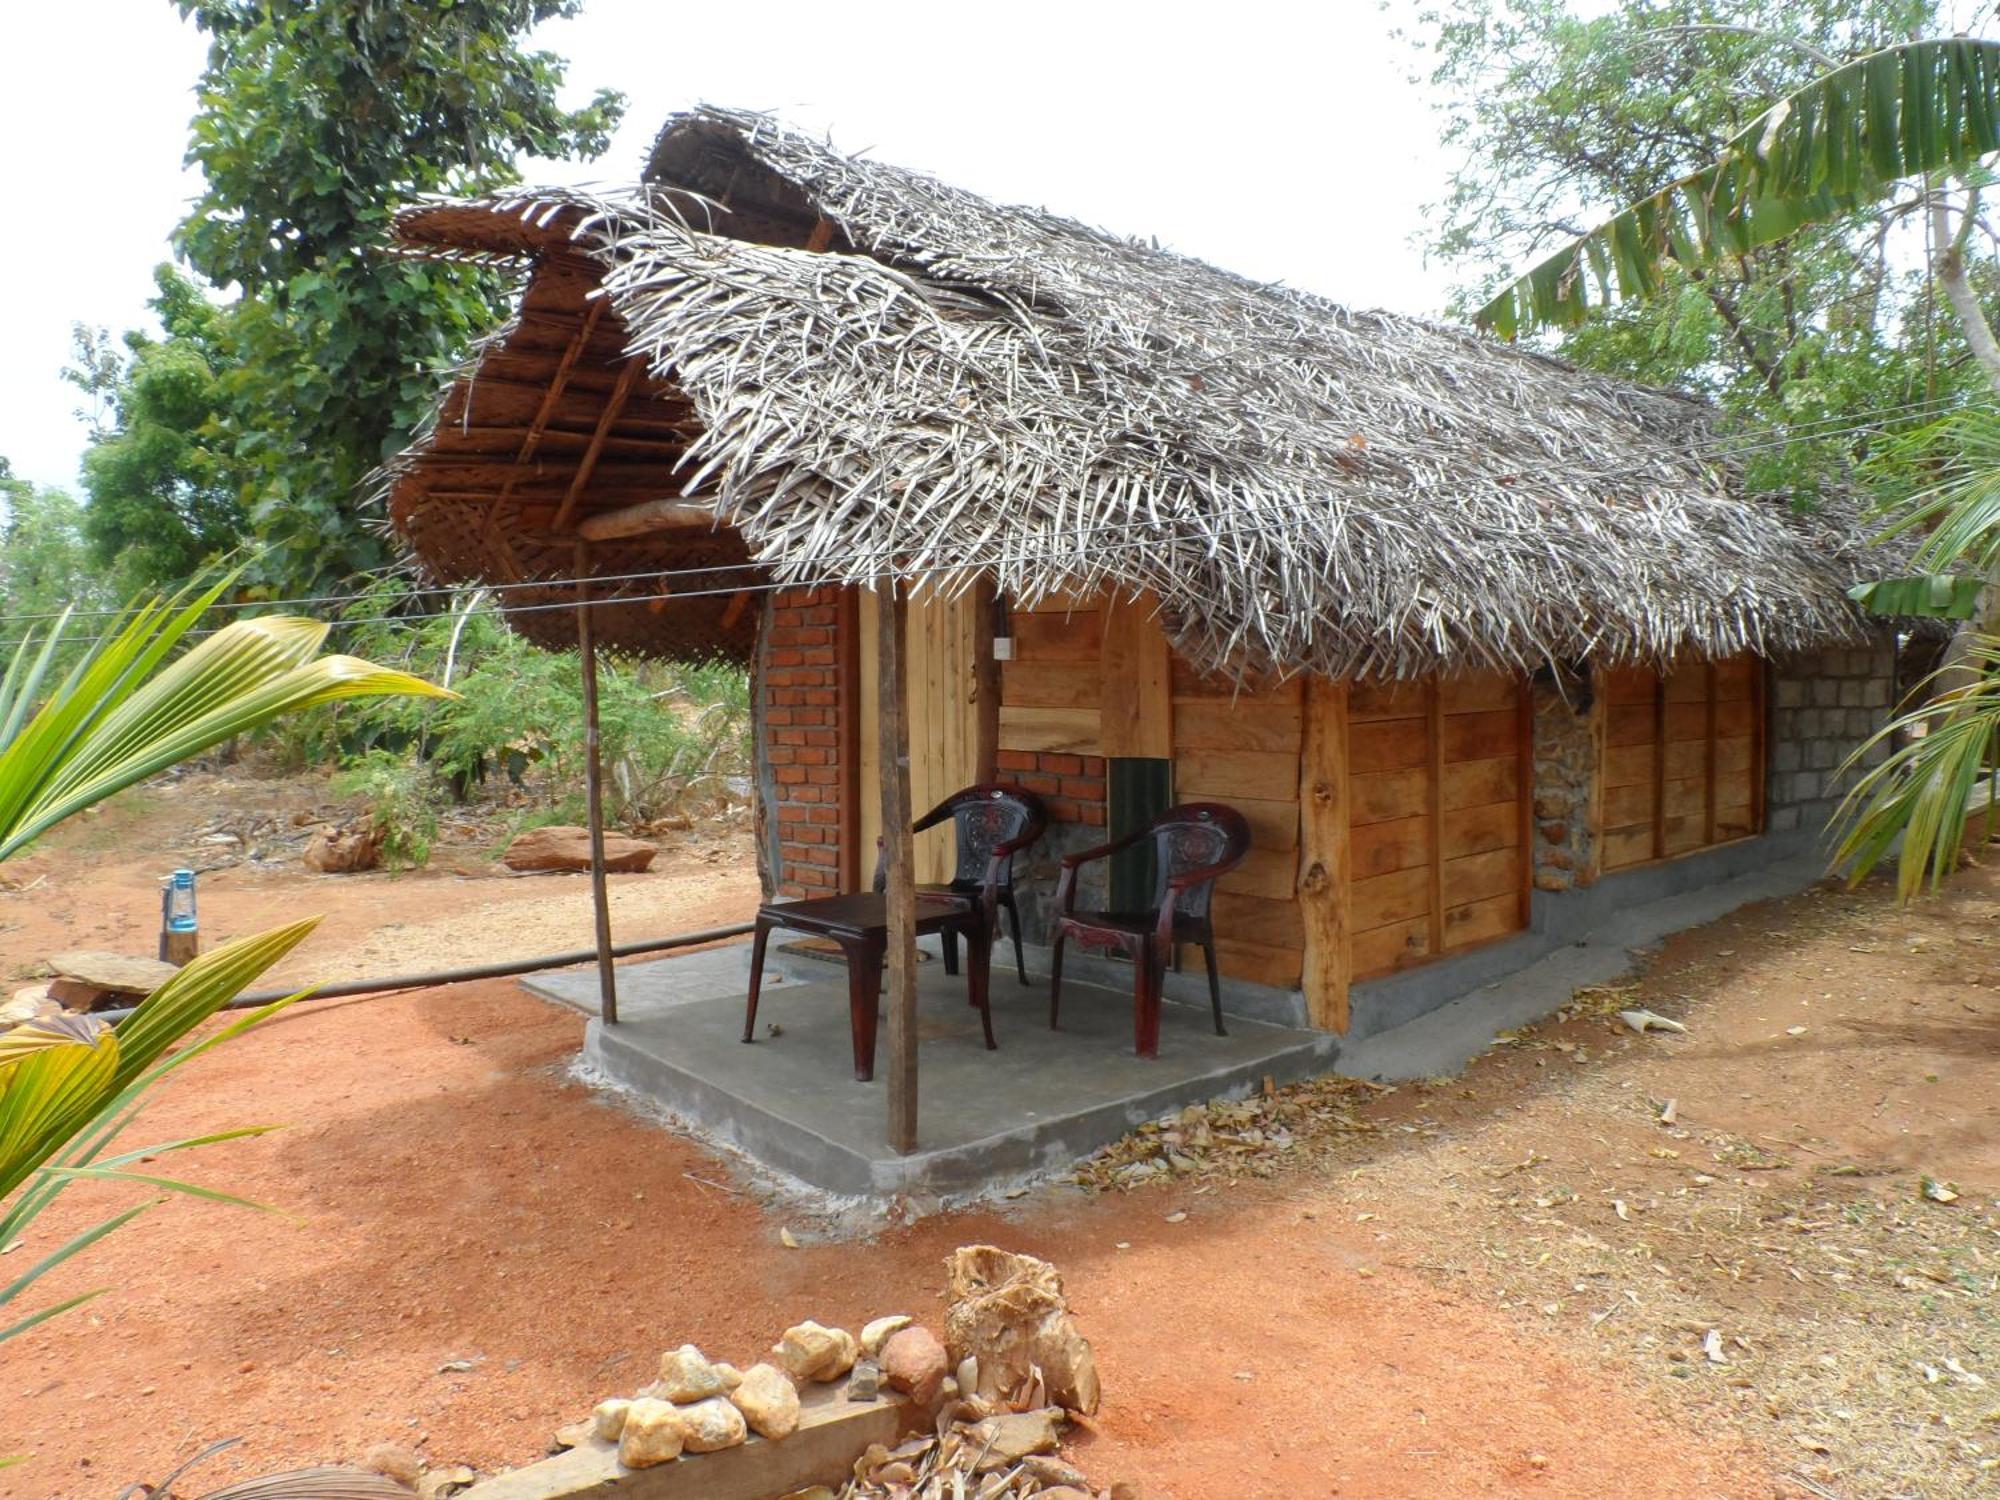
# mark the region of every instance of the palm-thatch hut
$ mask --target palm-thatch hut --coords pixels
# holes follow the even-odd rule
[[[1699,401],[1598,376],[1446,326],[1344,307],[831,149],[754,114],[703,108],[667,123],[639,188],[616,196],[534,190],[406,212],[396,230],[409,252],[504,264],[526,272],[519,313],[446,393],[435,426],[388,473],[392,521],[440,579],[517,584],[516,605],[568,605],[580,570],[596,576],[600,637],[617,648],[757,662],[764,838],[773,885],[799,895],[855,887],[872,867],[878,803],[877,615],[856,602],[893,579],[912,585],[905,681],[914,804],[996,773],[1043,793],[1055,813],[1052,853],[1141,819],[1165,797],[1228,800],[1250,815],[1258,846],[1216,901],[1235,1003],[1356,1032],[1382,1026],[1551,941],[1620,891],[1713,879],[1823,815],[1830,769],[1888,703],[1891,658],[1845,600],[1857,544],[1848,530],[1741,496]],[[541,640],[574,640],[567,610],[529,607],[519,625]]]

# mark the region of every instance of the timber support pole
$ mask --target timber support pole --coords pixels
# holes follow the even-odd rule
[[[600,998],[600,1021],[605,1024],[618,1024],[618,1013],[604,849],[604,830],[597,664],[587,542],[578,541],[574,551],[577,621],[585,728],[585,761],[592,891]]]
[[[916,1150],[918,1097],[916,920],[910,778],[909,720],[904,681],[908,610],[907,585],[889,576],[874,590],[878,620],[879,698],[881,725],[880,788],[886,879],[888,1144],[905,1156]]]

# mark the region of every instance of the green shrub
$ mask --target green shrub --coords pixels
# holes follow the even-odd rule
[[[384,860],[392,868],[415,868],[427,864],[437,832],[438,821],[433,806],[430,773],[420,764],[386,750],[374,749],[357,758],[332,782],[335,795],[365,799]]]

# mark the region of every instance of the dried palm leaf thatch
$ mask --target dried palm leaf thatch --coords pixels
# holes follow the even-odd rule
[[[436,571],[455,578],[561,577],[571,560],[564,527],[647,496],[682,496],[712,511],[715,525],[593,547],[599,573],[705,565],[692,549],[732,535],[772,580],[868,584],[889,573],[961,587],[980,571],[1025,603],[1058,592],[1154,593],[1176,646],[1198,667],[1225,672],[1389,676],[1578,659],[1637,660],[1792,649],[1855,635],[1859,618],[1844,596],[1862,540],[1850,518],[1743,499],[1712,444],[1710,408],[1421,319],[1352,310],[1034,210],[1001,207],[922,175],[842,154],[756,115],[706,107],[668,122],[641,188],[611,196],[541,190],[411,209],[397,227],[411,252],[531,266],[522,312],[446,399],[437,427],[386,473],[391,516]],[[528,386],[478,462],[466,464],[483,386],[515,378]],[[668,579],[677,608],[726,599],[747,573]],[[553,379],[565,416],[522,454],[518,432]]]

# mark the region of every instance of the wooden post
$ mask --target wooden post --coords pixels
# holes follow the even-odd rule
[[[1442,695],[1440,678],[1435,673],[1425,680],[1425,707],[1428,747],[1427,782],[1428,934],[1428,956],[1434,959],[1442,956],[1444,950],[1443,841],[1442,806],[1444,767]]]
[[[1313,675],[1306,684],[1299,802],[1301,819],[1298,890],[1304,937],[1303,975],[1310,1020],[1316,1026],[1344,1033],[1348,1027],[1352,961],[1348,914],[1350,892],[1348,750],[1348,684]]]
[[[974,586],[970,604],[975,613],[973,632],[974,781],[989,784],[999,779],[997,762],[1002,678],[999,663],[995,656],[996,615],[1000,605],[995,587],[989,575]]]
[[[577,625],[580,652],[585,730],[587,800],[595,931],[600,990],[600,1020],[607,1025],[618,1023],[616,987],[605,864],[597,668],[591,592],[588,576],[589,548],[579,540],[574,550],[574,572],[576,577]]]
[[[886,858],[888,1113],[888,1137],[891,1148],[906,1156],[916,1150],[918,1097],[917,1056],[917,970],[913,835],[911,831],[909,722],[904,680],[908,610],[907,585],[894,577],[884,579],[875,591],[878,626],[881,824]]]

